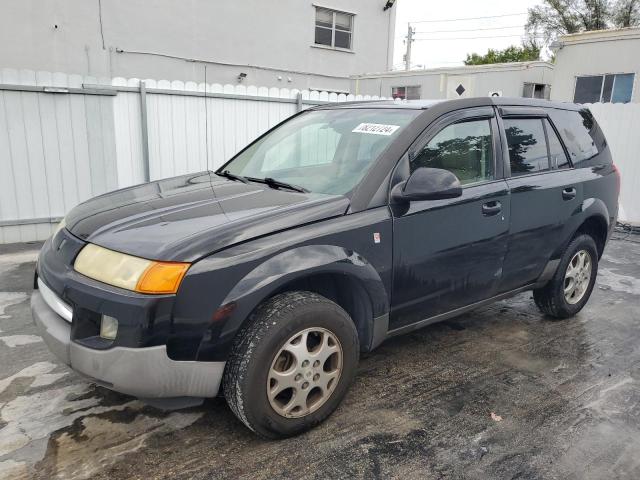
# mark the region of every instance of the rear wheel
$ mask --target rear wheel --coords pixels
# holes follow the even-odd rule
[[[235,340],[224,375],[224,389],[228,404],[239,419],[253,431],[266,438],[278,438],[296,435],[320,423],[334,411],[346,393],[355,373],[359,351],[358,336],[352,320],[344,310],[332,301],[312,292],[287,292],[269,299],[256,310]]]
[[[595,242],[591,236],[584,234],[578,236],[570,242],[562,257],[557,270],[552,279],[543,288],[534,290],[534,300],[541,311],[550,316],[561,319],[571,317],[580,311],[588,301],[594,286],[597,273],[598,261],[598,255]]]

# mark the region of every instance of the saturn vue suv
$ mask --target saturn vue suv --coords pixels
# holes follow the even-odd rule
[[[101,386],[152,401],[189,401],[223,394],[236,417],[261,437],[279,438],[298,434],[325,420],[343,399],[354,376],[360,353],[373,350],[385,340],[530,289],[536,304],[545,315],[559,319],[571,317],[585,307],[594,286],[598,264],[617,218],[619,178],[605,137],[589,110],[578,105],[526,99],[473,98],[448,101],[382,102],[334,104],[308,109],[275,126],[217,169],[134,186],[93,198],[72,209],[39,254],[31,306],[34,319],[51,351],[63,362]]]

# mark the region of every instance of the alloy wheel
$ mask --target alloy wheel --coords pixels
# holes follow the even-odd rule
[[[592,260],[590,254],[584,250],[578,250],[574,255],[569,263],[565,274],[564,285],[564,290],[565,300],[570,304],[576,304],[583,298],[588,288],[591,279],[592,269]]]
[[[273,359],[267,378],[267,395],[271,406],[279,415],[289,418],[298,418],[303,417],[317,410],[329,399],[339,382],[343,364],[343,353],[341,345],[335,334],[324,328],[315,327],[300,331],[287,340]]]

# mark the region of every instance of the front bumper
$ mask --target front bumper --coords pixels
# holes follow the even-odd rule
[[[45,342],[53,353],[63,362],[78,372],[91,378],[98,384],[119,392],[143,398],[206,397],[213,397],[217,395],[224,370],[225,362],[176,361],[168,358],[165,345],[140,348],[133,348],[117,346],[102,350],[88,348],[71,340],[71,324],[65,320],[48,305],[40,292],[35,290],[31,298],[31,309],[34,320]]]

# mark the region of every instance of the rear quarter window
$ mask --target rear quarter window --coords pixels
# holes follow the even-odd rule
[[[577,111],[553,109],[549,113],[553,122],[559,133],[568,151],[573,166],[577,168],[592,166],[604,163],[611,163],[609,156],[603,156],[599,155],[606,147],[606,141],[594,117],[588,109],[582,109]]]

